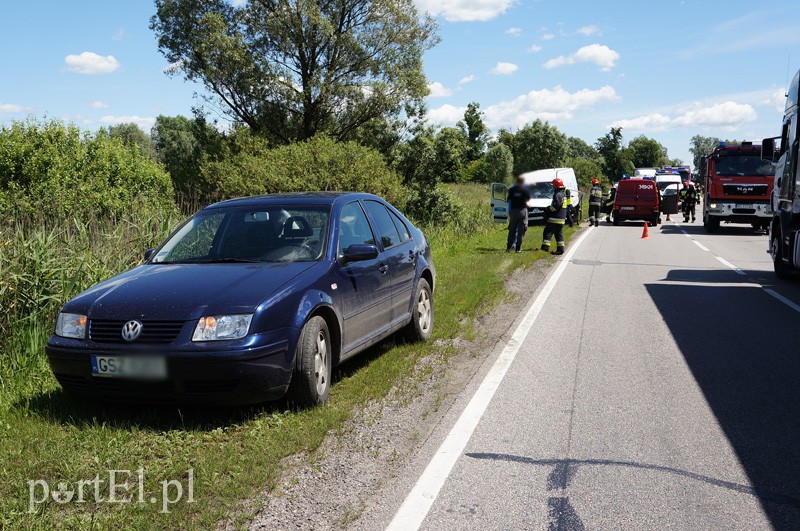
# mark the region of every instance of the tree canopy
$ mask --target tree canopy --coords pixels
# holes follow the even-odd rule
[[[511,148],[514,159],[514,173],[518,174],[530,171],[561,166],[567,158],[569,146],[567,136],[556,127],[546,122],[537,120],[520,129],[513,137],[513,144]],[[511,133],[506,133],[506,137]]]
[[[375,119],[400,113],[405,106],[419,104],[428,91],[422,64],[424,52],[437,42],[435,22],[429,17],[421,17],[412,0],[251,0],[237,7],[226,0],[156,0],[156,13],[151,20],[151,28],[157,35],[159,48],[172,66],[171,72],[200,83],[209,91],[208,102],[215,104],[228,116],[277,143],[308,139],[323,131],[337,139],[350,139],[359,127]]]

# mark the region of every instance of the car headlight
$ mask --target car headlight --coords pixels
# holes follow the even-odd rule
[[[241,314],[239,315],[229,315],[207,316],[200,318],[196,326],[192,339],[192,341],[204,341],[227,340],[239,339],[246,336],[253,316],[252,314]]]
[[[86,315],[69,313],[59,313],[57,320],[55,334],[62,337],[69,338],[84,339],[86,336],[86,326],[88,321]]]
[[[715,209],[717,208],[717,205],[715,203],[711,203],[709,206],[710,208]]]

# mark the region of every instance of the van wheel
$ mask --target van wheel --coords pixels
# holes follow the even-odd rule
[[[329,394],[332,369],[332,346],[329,330],[326,322],[321,316],[313,316],[303,327],[300,334],[295,354],[296,358],[295,370],[292,376],[288,395],[290,400],[300,407],[312,407],[324,404],[327,400]]]
[[[617,214],[614,214],[613,217],[613,224],[616,226],[618,226],[620,222],[619,217]]]
[[[720,220],[713,218],[709,216],[705,225],[706,231],[711,234],[718,232],[720,225]]]

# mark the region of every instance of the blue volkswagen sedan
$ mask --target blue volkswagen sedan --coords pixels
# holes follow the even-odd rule
[[[396,332],[403,331],[414,340],[426,341],[432,332],[435,274],[430,247],[423,233],[391,205],[374,195],[351,193],[302,193],[236,199],[209,205],[180,226],[159,248],[146,251],[143,264],[86,290],[63,306],[46,350],[52,371],[66,392],[93,398],[136,402],[211,405],[245,405],[288,396],[299,405],[312,406],[324,403],[328,397],[333,367]]]

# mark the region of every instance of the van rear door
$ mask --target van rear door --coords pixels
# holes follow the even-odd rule
[[[508,223],[508,186],[503,183],[492,183],[491,188],[491,204],[493,219],[495,223]]]

